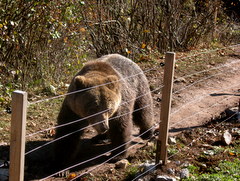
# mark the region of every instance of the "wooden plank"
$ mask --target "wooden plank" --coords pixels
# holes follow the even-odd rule
[[[10,164],[9,177],[9,181],[23,181],[24,179],[24,170],[25,150],[25,145],[26,125],[26,121],[27,101],[27,93],[22,91],[14,91],[12,95],[12,108],[11,125],[11,129],[10,150]]]
[[[166,55],[165,62],[164,75],[162,96],[162,100],[160,116],[159,135],[157,142],[156,162],[156,164],[160,164],[160,161],[162,161],[162,164],[165,165],[167,161],[167,150],[168,142],[167,144],[168,138],[169,122],[171,106],[172,93],[173,79],[174,72],[175,58],[175,53],[171,52],[167,52]]]

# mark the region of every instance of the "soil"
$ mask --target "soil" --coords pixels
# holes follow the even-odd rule
[[[218,58],[211,56],[211,53],[192,57],[190,61],[183,58],[186,54],[180,52],[177,57],[174,86],[173,87],[173,99],[172,104],[169,135],[175,136],[180,140],[179,145],[180,154],[171,157],[168,166],[158,170],[155,174],[166,173],[169,167],[173,168],[177,171],[180,164],[173,161],[178,161],[182,164],[186,162],[191,163],[197,161],[200,163],[205,162],[206,165],[210,164],[214,165],[216,161],[225,157],[231,159],[240,155],[229,155],[228,152],[224,153],[220,159],[218,154],[218,156],[201,161],[197,154],[209,145],[209,147],[219,140],[219,136],[224,130],[234,128],[239,128],[240,124],[234,119],[219,125],[221,121],[226,119],[226,115],[223,114],[227,108],[237,106],[240,98],[240,46],[231,49],[230,53],[223,50],[216,53]],[[98,164],[108,159],[108,155],[105,156],[71,170],[78,175],[82,173],[89,172],[91,173],[83,176],[80,180],[126,180],[132,178],[126,176],[126,169],[116,169],[113,163]],[[46,146],[40,150],[26,156],[26,172],[25,174],[26,180],[31,180],[43,178],[51,173],[49,167],[51,160],[51,146]],[[158,59],[159,61],[150,62],[140,61],[137,63],[145,70],[149,70],[149,68],[154,68],[153,70],[146,72],[148,78],[151,86],[154,103],[154,114],[156,122],[160,122],[161,96],[161,92],[159,88],[162,84],[162,80],[164,67],[158,66],[164,59]],[[155,158],[153,148],[157,138],[157,135],[147,143],[138,138],[134,142],[138,144],[130,149],[130,155],[128,159],[131,164],[129,167],[136,165],[149,159],[154,162]],[[83,153],[85,157],[79,158],[76,162],[82,161],[104,152],[109,149],[109,143],[97,144],[92,144],[91,139],[96,133],[93,129],[88,129],[84,138],[84,144]],[[29,116],[28,129],[27,134],[54,125],[55,117],[47,115],[36,116],[34,113]],[[46,143],[51,140],[54,134],[54,130],[50,130],[46,133],[43,133],[38,136],[29,139],[26,148],[27,151],[38,146]],[[195,74],[195,72],[199,72],[198,67],[194,67],[195,71],[193,72],[187,69],[181,69],[177,66],[185,62],[192,62],[195,66],[197,61],[207,62],[201,70],[202,74]],[[9,147],[7,141],[3,141],[0,146],[0,160],[8,159]],[[182,148],[181,144],[188,145],[193,139],[197,139],[202,134],[202,140],[193,144],[194,149],[187,149],[187,147]],[[213,127],[219,131],[215,134],[209,134],[204,138],[205,132]],[[52,177],[46,180],[66,180],[66,176],[62,177]],[[223,56],[227,60],[223,65],[213,60],[219,60]],[[145,177],[146,181],[154,178],[153,173]],[[137,136],[139,130],[135,129],[133,133],[133,137]],[[35,124],[37,119],[43,121],[39,124]],[[49,103],[47,109],[55,104]],[[212,71],[203,71],[211,68]],[[240,138],[236,136],[234,140]],[[158,128],[155,129],[157,134]],[[192,67],[187,65],[185,67]]]

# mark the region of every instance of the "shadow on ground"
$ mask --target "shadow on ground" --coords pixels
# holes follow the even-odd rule
[[[25,180],[41,179],[58,172],[61,170],[55,170],[53,163],[53,149],[52,144],[48,144],[50,145],[45,146],[40,149],[26,155],[25,160]],[[76,158],[75,162],[70,164],[70,166],[74,165],[78,165],[70,170],[72,171],[77,170],[79,171],[95,165],[97,165],[105,161],[109,158],[108,154],[104,154],[111,149],[110,143],[106,144],[93,144],[91,140],[92,139],[83,139],[82,142],[81,146],[81,150],[79,151],[78,158]],[[26,153],[30,150],[34,148],[38,147],[47,143],[46,141],[35,141],[33,142],[28,142],[26,145]],[[103,155],[101,156],[97,157],[99,156],[97,155]],[[91,159],[94,158],[96,159]],[[83,164],[78,164],[81,163]]]

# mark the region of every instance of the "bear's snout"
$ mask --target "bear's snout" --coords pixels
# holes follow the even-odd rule
[[[106,124],[104,123],[99,125],[99,130],[97,130],[99,134],[103,134],[107,132],[109,128],[110,127]]]
[[[95,116],[94,120],[91,122],[93,122],[93,126],[98,133],[98,134],[102,134],[108,131],[109,127],[108,121],[108,117],[107,113],[103,113],[105,114],[101,114],[97,116]]]

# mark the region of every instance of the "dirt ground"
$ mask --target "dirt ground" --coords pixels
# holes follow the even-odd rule
[[[238,105],[240,97],[240,46],[232,49],[232,53],[227,55],[227,59],[223,67],[222,64],[209,63],[206,68],[212,69],[211,74],[203,68],[201,74],[196,74],[179,71],[177,65],[184,60],[177,56],[177,60],[175,78],[173,89],[173,97],[169,132],[170,136],[178,135],[183,131],[185,133],[192,129],[203,125],[213,119],[218,118],[221,113],[228,108]],[[26,180],[33,180],[45,177],[49,171],[49,165],[51,154],[48,150],[51,150],[51,146],[43,148],[41,152],[34,153],[26,157]],[[101,165],[98,164],[108,159],[107,154],[105,157],[92,161],[86,165],[80,165],[82,166],[73,172],[77,174],[87,172],[97,166],[99,166],[91,172],[90,176],[81,178],[81,180],[89,180],[93,176],[101,175],[104,179],[109,178],[108,180],[119,180],[124,174],[124,170],[116,170],[114,164],[108,163]],[[146,73],[153,91],[152,93],[154,101],[154,114],[156,122],[160,121],[161,92],[157,89],[161,86],[164,67],[160,67],[158,64],[164,60],[162,60],[153,63],[156,69]],[[82,161],[90,158],[97,153],[104,153],[108,148],[109,150],[108,144],[98,145],[92,145],[90,138],[96,133],[91,129],[89,129],[84,140],[85,146],[84,150],[85,157]],[[155,157],[149,156],[143,156],[137,154],[139,150],[149,144],[139,139],[133,141],[139,143],[136,147],[131,148],[130,153],[129,161],[140,160],[142,156],[146,159],[152,159]],[[46,143],[50,138],[27,143],[27,150]],[[3,154],[1,155],[6,155],[8,151],[8,145],[0,146],[0,150]],[[139,65],[145,70],[152,66],[152,64],[146,64],[139,61]],[[65,180],[65,177],[53,177],[46,180]],[[136,128],[133,133],[134,137],[138,133]],[[101,180],[101,178],[97,179],[96,178],[91,180]],[[240,125],[232,125],[235,127]],[[4,156],[0,156],[1,160]],[[206,59],[209,58],[206,54]]]

